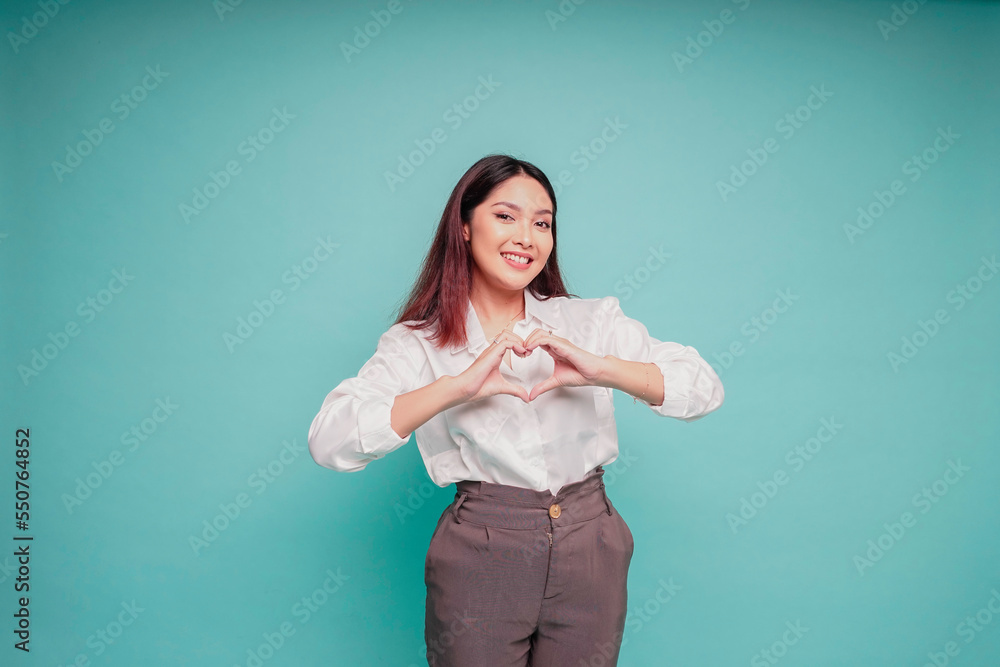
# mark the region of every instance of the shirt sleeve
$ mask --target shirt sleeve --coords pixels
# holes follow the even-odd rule
[[[627,361],[652,362],[659,368],[663,376],[664,387],[662,404],[656,407],[641,399],[656,414],[689,422],[702,418],[720,407],[724,399],[724,390],[720,379],[712,367],[699,354],[695,348],[674,342],[661,341],[651,336],[643,323],[624,314],[617,297],[610,296],[602,299],[601,307],[606,314],[602,334],[605,353]]]
[[[399,322],[380,337],[374,355],[364,363],[357,376],[343,380],[326,396],[318,413],[312,421],[308,434],[308,445],[311,456],[320,465],[340,472],[354,472],[363,470],[368,463],[397,449],[409,441],[412,433],[403,438],[390,427],[390,414],[396,396],[415,389],[422,367],[417,364],[407,342],[412,334]]]

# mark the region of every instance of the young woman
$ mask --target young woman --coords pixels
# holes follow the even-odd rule
[[[611,389],[639,398],[657,414],[691,422],[719,408],[725,397],[720,379],[694,348],[652,338],[643,323],[625,316],[616,297],[582,299],[566,293],[556,257],[556,198],[548,178],[533,164],[504,155],[490,155],[478,161],[462,176],[450,196],[419,277],[397,321],[380,337],[375,353],[354,377],[345,379],[327,395],[307,434],[311,456],[321,466],[344,472],[358,471],[408,442],[413,432],[430,478],[441,487],[456,483],[456,498],[439,517],[425,560],[427,661],[431,666],[616,665],[627,611],[627,574],[634,546],[631,532],[605,493],[602,466],[617,460],[618,446]]]

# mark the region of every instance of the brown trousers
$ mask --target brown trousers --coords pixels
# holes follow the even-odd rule
[[[602,478],[604,471],[599,465],[581,481],[565,485],[554,497],[551,492],[483,482],[458,481],[455,500],[443,511],[432,536],[425,561],[427,661],[433,667],[577,667],[616,666],[627,613],[627,575],[634,547],[631,531],[608,499]]]

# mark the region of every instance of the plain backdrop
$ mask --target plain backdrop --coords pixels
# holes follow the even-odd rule
[[[18,575],[13,538],[0,561],[6,664],[203,665],[423,665],[424,557],[435,522],[455,491],[431,485],[413,441],[357,474],[318,467],[305,450],[308,427],[328,392],[367,361],[414,280],[451,189],[465,170],[485,154],[503,151],[534,163],[558,183],[558,255],[571,292],[588,298],[612,295],[657,338],[691,345],[717,368],[727,395],[721,410],[691,424],[660,417],[616,392],[620,459],[608,468],[608,492],[636,536],[622,665],[987,665],[1000,656],[1000,527],[996,334],[1000,324],[997,214],[1000,11],[995,3],[959,2],[445,2],[5,2],[2,9],[3,205],[0,209],[4,458],[3,511],[10,538],[30,535],[30,655],[13,649]],[[17,428],[30,428],[30,522],[14,524]]]

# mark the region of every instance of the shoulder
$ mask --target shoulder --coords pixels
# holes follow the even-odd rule
[[[401,354],[407,354],[416,360],[421,353],[420,338],[424,337],[424,331],[412,329],[409,325],[419,324],[415,321],[408,321],[394,324],[380,336],[377,346],[379,352]]]
[[[585,335],[589,332],[602,331],[610,326],[615,316],[615,312],[619,309],[617,297],[603,297],[585,298],[562,296],[551,297],[546,303],[547,315],[551,316],[548,321],[561,323],[569,331],[581,332]]]
[[[563,313],[567,315],[592,319],[606,319],[615,312],[620,310],[619,299],[614,296],[610,296],[587,298],[574,298],[561,296],[552,298],[553,306]]]

